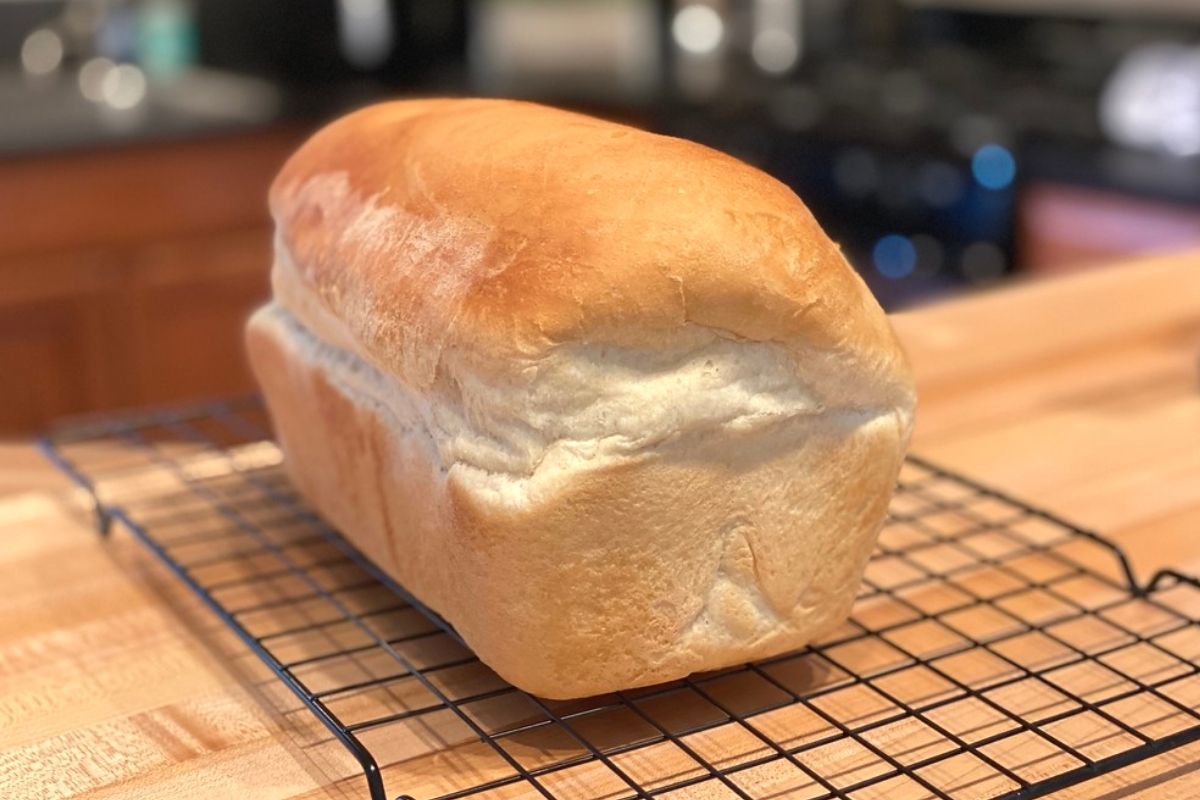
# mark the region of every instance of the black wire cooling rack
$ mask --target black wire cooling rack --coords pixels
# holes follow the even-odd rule
[[[451,627],[396,585],[309,510],[284,477],[261,403],[250,398],[63,427],[42,442],[49,457],[91,495],[101,532],[118,520],[237,634],[361,764],[372,800],[385,800],[385,787],[419,797],[738,798],[1036,798],[1200,738],[1200,584],[1175,572],[1163,572],[1139,588],[1122,553],[1100,537],[923,461],[910,457],[850,620],[819,642],[796,653],[647,689],[570,702],[547,702],[506,685],[471,654]]]

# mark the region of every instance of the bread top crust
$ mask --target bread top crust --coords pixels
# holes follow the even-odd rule
[[[781,344],[802,359],[824,362],[833,402],[912,406],[912,378],[905,356],[875,299],[793,192],[758,169],[698,144],[539,105],[492,99],[427,99],[383,103],[352,113],[321,129],[290,158],[272,186],[270,202],[277,229],[276,298],[319,332],[333,319],[361,355],[415,389],[430,388],[450,354],[481,375],[509,376],[573,341],[654,350],[695,325],[732,339]]]

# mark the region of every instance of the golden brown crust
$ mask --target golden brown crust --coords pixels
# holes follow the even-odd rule
[[[306,291],[311,291],[351,331],[372,361],[414,386],[428,386],[445,351],[452,347],[486,365],[496,360],[538,356],[558,342],[583,341],[653,347],[657,338],[690,322],[746,339],[816,347],[853,362],[858,384],[902,396],[912,382],[904,356],[874,299],[798,198],[780,182],[730,157],[697,144],[530,103],[500,100],[435,100],[398,101],[370,107],[344,117],[317,133],[289,160],[270,191],[280,249]]]
[[[458,629],[484,662],[522,689],[552,697],[571,697],[653,683],[802,646],[845,617],[883,516],[911,429],[912,385],[906,361],[876,301],[791,191],[759,171],[698,145],[527,103],[492,100],[428,100],[383,104],[352,114],[319,132],[288,162],[271,191],[277,229],[274,303],[256,313],[247,330],[249,352],[294,479],[307,498],[360,548]]]

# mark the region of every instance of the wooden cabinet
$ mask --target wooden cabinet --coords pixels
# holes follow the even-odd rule
[[[0,436],[35,432],[62,415],[253,391],[253,384],[242,350],[242,325],[249,312],[267,297],[271,237],[265,197],[272,176],[302,136],[297,130],[276,130],[212,139],[0,162],[0,272],[0,375],[7,385],[0,392]]]
[[[105,365],[116,357],[112,319],[117,307],[118,263],[110,253],[84,251],[70,254],[29,256],[0,262],[0,375],[5,385],[0,391],[0,431],[8,433],[30,430],[52,417],[87,409],[119,406],[123,400],[120,383]]]
[[[96,361],[97,345],[101,326],[98,311],[83,298],[66,298],[47,299],[0,309],[0,366],[6,377],[6,387],[1,392],[5,431],[32,428],[49,417],[79,410],[83,407],[104,405],[90,373]]]
[[[242,327],[249,312],[269,296],[270,234],[265,229],[250,230],[150,247],[139,253],[134,266],[135,280],[128,295],[130,350],[137,367],[134,371],[140,401],[150,403],[248,392],[253,386],[242,343]]]

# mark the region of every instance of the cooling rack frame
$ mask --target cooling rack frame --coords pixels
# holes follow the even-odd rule
[[[272,447],[261,400],[256,396],[65,423],[39,441],[45,455],[91,497],[97,531],[106,535],[118,521],[246,645],[348,751],[361,767],[372,800],[387,800],[380,764],[360,733],[447,709],[510,770],[499,778],[437,796],[450,800],[521,784],[547,799],[556,796],[544,781],[555,772],[598,761],[625,786],[619,797],[651,798],[714,781],[730,794],[749,800],[758,797],[739,777],[763,765],[783,764],[811,783],[818,798],[840,798],[902,778],[937,798],[955,798],[955,788],[932,778],[936,765],[968,754],[1010,786],[994,796],[1014,800],[1040,797],[1200,739],[1200,699],[1181,700],[1171,689],[1200,676],[1190,641],[1182,653],[1168,642],[1181,631],[1200,639],[1200,621],[1162,597],[1182,590],[1200,597],[1200,582],[1173,570],[1162,570],[1141,586],[1122,551],[1100,535],[911,455],[851,620],[832,635],[802,651],[633,693],[621,693],[569,707],[532,697],[506,685],[464,697],[453,697],[433,673],[478,663],[468,651],[447,665],[421,666],[405,650],[406,643],[422,637],[441,636],[467,650],[451,626],[413,597],[306,507],[272,464],[239,466],[235,456],[242,447]],[[220,600],[222,588],[201,576],[206,566],[264,557],[278,562],[276,573],[312,590],[303,602],[321,601],[366,637],[366,647],[394,659],[396,672],[314,691],[297,672],[311,662],[351,655],[350,649],[300,661],[280,658],[278,641],[331,625],[327,620],[265,635],[245,624],[248,612]],[[216,538],[249,543],[230,555],[181,559],[179,538],[167,538],[138,504],[105,497],[105,482],[150,469],[175,481],[175,506],[193,501],[229,525]],[[256,508],[279,512],[278,524],[305,531],[298,541],[321,544],[366,576],[357,588],[375,581],[396,599],[390,607],[367,614],[348,605],[341,590],[316,580],[311,566],[294,558],[295,540],[282,539],[241,507],[243,495],[253,496]],[[348,721],[332,708],[329,699],[410,678],[435,702],[379,719]],[[699,768],[685,777],[658,786],[643,785],[616,762],[622,755],[668,741]],[[1019,735],[1033,737],[1077,765],[1034,780],[988,750]],[[735,725],[759,742],[767,755],[722,767],[697,751],[692,737],[717,725]],[[1053,726],[1083,713],[1135,744],[1097,758],[1052,733]],[[557,762],[532,768],[507,749],[504,740],[545,727],[561,733],[574,753]],[[831,733],[790,747],[764,733],[760,717],[789,706],[809,712]],[[882,771],[847,784],[808,756],[840,742],[852,744],[884,766]],[[968,700],[1005,721],[1003,729],[977,741],[936,721],[935,711]],[[881,697],[898,713],[859,724],[843,719],[820,699],[852,686]],[[951,746],[914,761],[898,755],[871,733],[915,722]],[[1068,709],[1034,720],[996,700],[998,691],[1025,683],[1066,699]],[[654,735],[598,747],[580,727],[585,721],[618,709]],[[467,707],[514,694],[526,700],[536,719],[493,731]],[[949,696],[921,705],[884,687],[886,679],[920,668],[951,688]],[[771,708],[738,709],[715,689],[739,675],[769,688],[784,700]],[[1054,677],[1081,665],[1102,669],[1129,686],[1115,695],[1090,697]],[[658,698],[684,697],[716,710],[692,730],[667,724],[648,708]],[[842,672],[844,680],[808,690],[780,679],[780,670],[793,660],[811,658]],[[989,654],[1014,674],[1002,681],[976,683],[947,668],[950,660],[975,651]],[[1116,704],[1139,699],[1165,709],[1174,730],[1154,736],[1122,720]],[[866,642],[879,642],[903,660],[872,673],[860,672],[833,654]],[[1094,619],[1119,632],[1116,640],[1096,649],[1055,632],[1075,620]],[[1000,644],[1027,637],[1052,643],[1063,657],[1036,666],[1000,651]],[[1139,647],[1172,667],[1155,681],[1114,667],[1115,656]],[[1173,620],[1167,628],[1143,631],[1123,625],[1106,612],[1135,602]],[[379,632],[376,618],[413,609],[431,626],[421,633],[392,640]],[[965,599],[957,606],[933,609],[904,598],[907,588],[934,587],[939,580]],[[976,595],[960,575],[991,569],[1016,584],[1001,593]],[[1120,596],[1093,606],[1063,592],[1076,579],[1101,583]],[[924,655],[898,640],[905,630],[957,640],[962,645]],[[1068,610],[1053,618],[1033,619],[1041,610],[1013,611],[1013,603],[1023,597]],[[1105,571],[1062,553],[1080,543],[1110,559]],[[989,615],[1002,631],[973,633],[960,617],[971,610]],[[872,604],[901,616],[881,625],[862,624],[859,610]],[[1044,577],[1020,567],[1022,559],[1059,563],[1064,571]],[[75,454],[95,445],[113,448],[117,466]],[[877,578],[873,566],[892,562],[909,581]],[[219,484],[192,467],[223,462]],[[942,530],[930,520],[955,515],[961,530]],[[938,552],[956,566],[944,567],[931,557]],[[1038,522],[1036,536],[1015,526]],[[191,534],[182,545],[204,544],[204,538]],[[893,541],[892,526],[906,533]]]

